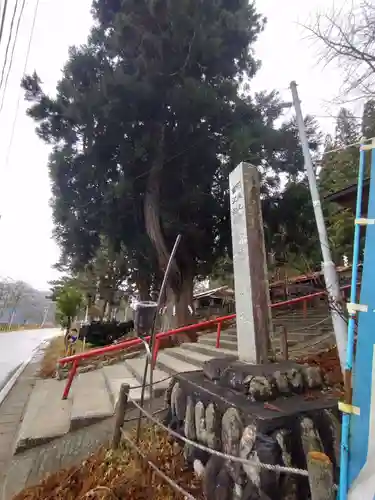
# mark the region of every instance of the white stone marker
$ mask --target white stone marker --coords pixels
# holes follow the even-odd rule
[[[257,168],[247,163],[242,162],[229,174],[231,223],[235,288],[237,334],[239,359],[251,363],[264,363],[268,361],[272,323],[271,318],[269,286],[268,279],[263,224],[260,199],[260,176]]]

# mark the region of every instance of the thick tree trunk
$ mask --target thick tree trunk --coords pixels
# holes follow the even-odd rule
[[[107,310],[108,300],[104,300],[104,301],[101,313],[100,320],[101,321],[103,321],[105,318],[106,312]]]
[[[161,176],[163,168],[164,156],[164,134],[165,132],[163,124],[157,124],[155,128],[156,145],[156,150],[154,154],[154,160],[151,167],[147,182],[144,207],[145,224],[147,233],[155,249],[157,256],[160,270],[164,272],[167,266],[170,254],[167,248],[161,226],[160,221],[160,204]],[[179,271],[176,265],[172,265],[171,281],[175,283],[179,281]]]
[[[160,270],[164,272],[169,261],[170,253],[165,242],[160,220],[160,203],[161,181],[164,158],[164,126],[158,123],[155,128],[156,143],[157,145],[147,183],[144,208],[145,224],[147,233],[156,251]],[[174,263],[171,270],[166,295],[163,302],[166,309],[161,319],[161,327],[164,331],[188,324],[192,321],[192,317],[189,311],[189,307],[193,305],[193,273],[188,271],[191,267],[185,265],[180,268]],[[173,339],[173,341],[182,342],[186,340],[191,340],[194,335],[181,334],[178,339]]]
[[[139,275],[137,278],[136,283],[139,294],[139,298],[141,301],[145,301],[150,300],[149,288],[149,284],[148,281],[141,276]]]
[[[87,305],[87,318],[85,317],[90,324],[92,320],[91,314],[91,310],[94,304],[94,302],[93,298],[91,294],[87,294],[89,295],[86,295]]]
[[[192,274],[183,278],[179,292],[170,287],[167,289],[165,309],[161,319],[161,326],[163,331],[174,329],[189,324],[194,323],[194,318],[189,310],[189,307],[193,308],[193,279]],[[196,333],[183,333],[175,337],[171,338],[171,344],[176,344],[187,341],[196,341]]]
[[[72,323],[72,317],[68,316],[67,319],[67,324],[66,331],[64,337],[64,343],[65,351],[67,352],[69,345],[68,341],[68,337],[70,332],[70,330]]]

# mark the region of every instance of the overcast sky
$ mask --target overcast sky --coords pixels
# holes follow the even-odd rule
[[[27,0],[24,16],[21,25],[13,65],[8,84],[4,107],[0,114],[0,272],[0,276],[23,280],[40,289],[46,289],[48,281],[56,277],[56,272],[50,268],[58,260],[59,250],[51,237],[52,229],[51,210],[49,206],[50,188],[47,167],[49,148],[38,139],[34,131],[34,123],[24,115],[26,107],[21,97],[12,145],[7,159],[7,153],[18,99],[20,95],[19,82],[23,72],[26,52],[36,0]],[[334,68],[325,69],[317,65],[317,48],[306,38],[306,34],[298,23],[305,23],[317,10],[328,7],[330,0],[312,0],[305,2],[298,0],[257,0],[257,9],[268,18],[267,26],[256,47],[256,56],[262,60],[262,68],[253,84],[253,90],[278,89],[285,100],[290,101],[289,84],[291,80],[297,80],[304,113],[311,113],[325,116],[336,111],[334,106],[327,104],[337,95],[340,84],[340,71]],[[36,25],[26,72],[32,72],[35,68],[41,77],[46,91],[53,93],[62,68],[66,60],[69,46],[85,42],[91,23],[90,8],[92,0],[40,0]],[[4,60],[5,43],[9,30],[10,16],[16,0],[9,0],[8,21],[0,51],[0,62]],[[330,117],[318,119],[325,132],[333,129],[334,120]],[[336,0],[335,5],[339,6],[344,0]]]

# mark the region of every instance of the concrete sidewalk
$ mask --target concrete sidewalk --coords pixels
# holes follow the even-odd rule
[[[27,404],[35,384],[35,377],[39,364],[38,360],[34,358],[19,377],[12,389],[0,406],[0,486],[4,479],[4,475],[13,457],[13,453],[21,424],[24,416]]]

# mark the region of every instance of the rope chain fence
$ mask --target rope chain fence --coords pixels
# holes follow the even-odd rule
[[[309,474],[307,470],[291,467],[269,464],[243,458],[214,450],[192,440],[171,429],[165,425],[159,420],[154,417],[163,410],[161,410],[151,413],[144,409],[135,401],[129,398],[129,402],[143,414],[145,418],[177,440],[181,441],[189,445],[207,453],[225,459],[225,460],[251,466],[258,469],[263,469],[280,473],[297,475],[308,478]],[[161,469],[145,456],[137,445],[133,441],[127,432],[121,427],[121,434],[126,443],[145,461],[158,476],[171,486],[173,490],[183,495],[184,499],[191,500],[197,500],[194,496],[179,485],[171,478],[164,473]],[[335,492],[338,488],[337,485],[333,483],[332,487]],[[125,422],[131,421],[127,419]]]
[[[214,455],[225,460],[243,465],[285,474],[292,474],[308,478],[309,474],[308,470],[292,467],[264,463],[254,460],[243,458],[218,451],[196,442],[173,430],[154,417],[168,410],[168,408],[164,407],[154,412],[149,412],[134,400],[128,397],[128,402],[139,410],[142,420],[145,419],[149,421],[155,426],[159,428],[178,441],[185,443],[210,455]],[[194,496],[179,485],[170,477],[163,472],[157,465],[147,458],[136,443],[132,439],[121,425],[120,430],[122,438],[128,443],[132,450],[136,452],[152,470],[176,492],[182,495],[185,499],[192,500],[197,500]],[[290,348],[291,353],[295,354],[324,343],[333,335],[331,331],[324,336],[299,346],[298,343]],[[289,330],[288,333],[299,332],[310,330],[330,320],[331,316],[328,316],[310,325]],[[163,378],[154,383],[158,384],[171,379],[177,375],[182,376],[184,372],[178,372]],[[124,424],[138,420],[139,416],[132,418],[122,420]],[[332,485],[333,490],[337,490],[337,484]],[[133,386],[129,389],[135,389],[143,386]],[[152,384],[146,384],[146,388]]]
[[[228,461],[230,461],[244,465],[249,465],[254,467],[268,470],[276,472],[295,474],[308,477],[308,471],[303,469],[296,468],[262,463],[254,460],[245,459],[237,456],[227,454],[210,448],[192,440],[171,429],[158,420],[150,413],[129,397],[130,402],[145,415],[145,417],[177,440],[182,441],[187,444],[210,454],[215,455]],[[122,429],[122,434],[126,433]]]

